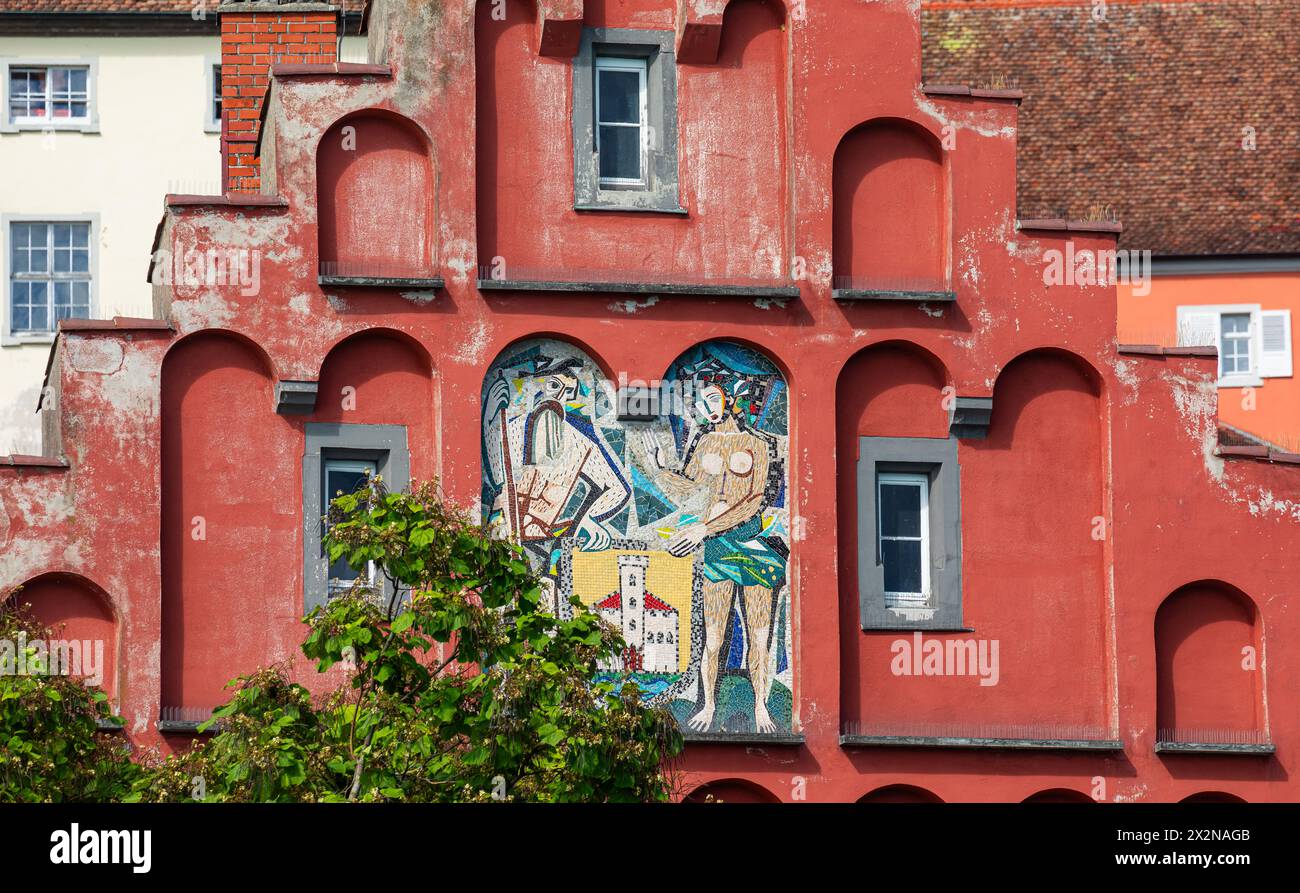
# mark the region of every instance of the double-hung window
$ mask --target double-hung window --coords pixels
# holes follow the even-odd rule
[[[865,630],[904,629],[953,631],[963,629],[961,566],[960,470],[957,438],[902,438],[859,436],[856,476],[856,563],[861,628]]]
[[[91,68],[87,65],[24,65],[14,64],[7,67],[8,90],[7,111],[8,124],[15,127],[42,127],[62,125],[85,125],[91,123]]]
[[[7,235],[9,244],[8,322],[6,336],[14,337],[50,335],[55,331],[59,320],[91,317],[92,255],[91,221],[10,221]]]
[[[217,132],[221,131],[222,115],[222,65],[212,57],[205,61],[206,73],[207,99],[205,113],[205,130],[209,132]]]
[[[601,187],[643,187],[647,184],[645,168],[648,134],[648,122],[646,89],[648,64],[646,58],[625,58],[599,55],[596,59],[596,140]]]
[[[574,208],[580,211],[623,211],[686,214],[679,201],[677,150],[677,98],[674,32],[632,29],[585,28],[573,69]]]
[[[929,475],[922,473],[882,472],[877,475],[878,545],[878,559],[884,570],[884,593],[888,605],[922,604],[928,601],[930,584]]]
[[[326,458],[323,463],[323,479],[321,513],[323,530],[328,528],[329,503],[340,495],[352,494],[366,485],[370,479],[378,473],[377,461],[360,459],[338,459]],[[359,577],[365,576],[364,585],[373,585],[376,580],[376,570],[373,562],[369,562],[364,572],[350,567],[346,556],[342,556],[329,563],[327,575],[328,594],[332,597],[349,591]]]

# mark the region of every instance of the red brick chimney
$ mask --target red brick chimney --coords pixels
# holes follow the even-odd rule
[[[260,114],[269,84],[271,66],[279,64],[330,64],[336,62],[340,21],[340,7],[328,3],[269,0],[226,0],[217,10],[221,30],[222,124],[222,180],[224,193],[260,193],[260,159],[255,155],[260,126]]]

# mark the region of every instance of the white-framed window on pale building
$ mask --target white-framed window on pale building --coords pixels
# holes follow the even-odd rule
[[[97,61],[92,59],[67,59],[47,60],[6,58],[0,60],[0,85],[3,89],[5,105],[3,118],[0,122],[0,130],[11,132],[23,130],[74,130],[95,133],[98,129],[96,101]]]
[[[2,223],[5,246],[4,257],[5,291],[3,341],[7,344],[48,341],[53,337],[61,320],[92,318],[95,311],[96,219],[90,215],[79,217],[49,217],[4,215]]]

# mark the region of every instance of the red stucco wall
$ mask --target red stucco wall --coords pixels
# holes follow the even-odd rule
[[[538,36],[567,48],[566,13],[508,4],[504,23],[469,8],[391,0],[371,10],[371,34],[392,72],[285,74],[273,83],[263,137],[263,189],[282,203],[170,202],[159,238],[163,250],[250,249],[261,259],[257,287],[177,283],[159,289],[167,329],[141,322],[66,327],[56,346],[45,409],[56,463],[0,465],[0,587],[54,573],[77,574],[105,593],[117,617],[122,709],[132,741],[154,744],[160,707],[212,701],[229,675],[296,654],[302,598],[301,464],[306,421],[406,424],[415,477],[439,476],[449,497],[472,508],[480,489],[480,395],[485,371],[509,344],[552,336],[580,344],[611,376],[656,379],[692,344],[723,337],[761,349],[790,385],[789,496],[797,744],[691,744],[684,759],[684,792],[720,779],[733,794],[851,802],[879,789],[906,784],[943,800],[1019,800],[1063,788],[1111,799],[1172,801],[1211,789],[1258,801],[1296,798],[1296,622],[1283,608],[1300,570],[1300,470],[1215,455],[1214,359],[1118,353],[1113,287],[1043,285],[1044,252],[1065,246],[1094,250],[1114,243],[1106,232],[1018,229],[1014,210],[1015,103],[1006,97],[932,96],[921,90],[915,3],[835,0],[780,11],[737,0],[723,19],[718,59],[678,63],[682,216],[574,213],[568,56],[537,56]],[[936,637],[999,640],[1002,670],[996,687],[965,677],[895,677],[890,670],[892,636],[857,627],[851,444],[858,434],[945,437],[950,395],[994,398],[989,439],[961,442],[965,632]],[[1274,757],[1156,755],[1158,667],[1156,610],[1172,592],[1203,580],[1221,580],[1252,600],[1260,658],[1249,688],[1237,676],[1205,679],[1204,723],[1251,722],[1278,747]],[[895,228],[895,216],[934,201],[926,177],[881,179],[899,194],[849,215],[868,245],[913,232],[918,244],[893,272],[918,276],[941,256],[955,304],[834,301],[839,189],[835,166],[847,134],[876,119],[904,120],[942,147],[944,233]],[[433,208],[426,274],[445,278],[444,290],[319,287],[318,261],[377,258],[344,246],[378,233],[374,208]],[[1123,743],[1119,754],[841,747],[839,734],[853,722],[876,728],[927,722],[953,729],[1095,727]],[[792,283],[797,300],[479,291],[475,269],[500,256],[511,270],[554,270],[553,278]],[[391,116],[375,132],[411,172],[413,146],[427,146],[427,195],[408,195],[420,177],[348,179],[353,168],[319,139],[350,115],[378,108]],[[681,31],[698,53],[717,21],[685,2],[587,3],[585,24]],[[320,382],[314,415],[277,416],[271,398],[276,380]],[[1213,601],[1189,600],[1181,629],[1213,622]],[[192,539],[194,516],[206,518],[206,541]],[[1172,662],[1175,693],[1185,684],[1179,657]],[[341,403],[344,387],[356,387],[355,409]]]

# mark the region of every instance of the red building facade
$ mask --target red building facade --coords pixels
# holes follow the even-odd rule
[[[655,593],[656,644],[673,645],[659,689],[688,732],[683,795],[782,800],[1294,799],[1298,620],[1285,610],[1300,568],[1300,470],[1284,460],[1218,449],[1214,351],[1117,345],[1114,280],[1044,285],[1054,251],[1087,257],[1114,247],[1115,224],[1015,218],[1016,91],[921,85],[917,4],[900,0],[781,5],[770,0],[435,4],[381,0],[369,8],[370,64],[321,62],[281,34],[332,35],[335,10],[311,4],[222,6],[225,65],[270,69],[265,91],[254,69],[226,77],[228,195],[168,196],[151,269],[159,319],[65,323],[53,350],[43,405],[45,455],[0,463],[0,580],[68,635],[109,640],[106,681],[135,744],[181,746],[233,676],[282,659],[316,679],[298,650],[302,615],[335,585],[316,545],[322,492],[370,467],[393,481],[438,478],[449,496],[524,543],[554,590],[595,604],[613,591]],[[248,166],[248,121],[257,122],[256,171]],[[682,405],[641,405],[658,393]]]

